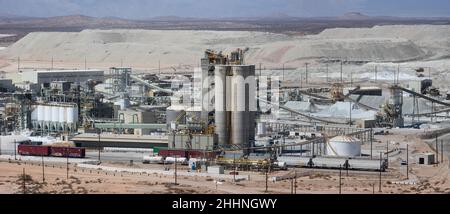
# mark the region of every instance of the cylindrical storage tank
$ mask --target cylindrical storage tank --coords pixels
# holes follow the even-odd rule
[[[162,163],[164,162],[164,158],[160,156],[144,156],[143,158],[143,162],[146,163]]]
[[[66,120],[68,124],[73,124],[74,122],[75,112],[75,108],[73,107],[67,107],[66,110],[66,116],[67,116]]]
[[[37,108],[37,120],[40,121],[44,121],[45,119],[45,110],[44,106],[40,105],[38,105]]]
[[[44,112],[45,110],[44,115],[44,121],[49,122],[51,122],[52,116],[52,107],[49,105],[45,105],[44,108],[45,109]]]
[[[218,135],[218,145],[225,145],[229,144],[229,139],[230,129],[229,124],[229,109],[227,109],[227,101],[226,97],[227,85],[227,74],[231,70],[231,66],[217,66],[214,79],[215,83],[214,89],[215,95],[214,99],[215,101],[215,131]]]
[[[34,106],[34,107],[31,113],[31,121],[38,121],[38,117],[37,119],[38,114],[38,110],[37,107],[39,106]]]
[[[58,106],[54,105],[56,106],[52,106],[52,122],[59,123],[59,106]]]
[[[231,115],[232,123],[232,144],[237,144],[246,147],[250,146],[254,140],[255,130],[255,123],[253,114],[255,113],[256,101],[256,79],[254,79],[255,67],[254,65],[244,66],[233,66],[233,73],[231,89],[232,117]]]
[[[63,124],[62,123],[66,122],[66,110],[64,106],[60,106],[58,107],[58,111],[59,117],[58,115],[59,123]]]
[[[327,144],[326,149],[327,155],[332,156],[336,156],[351,157],[360,156],[361,154],[361,148],[362,142],[358,139],[353,137],[347,136],[337,136],[337,137],[330,139],[328,143]]]
[[[166,157],[165,162],[166,163],[175,163],[186,164],[188,163],[186,158],[182,157],[177,158],[173,157]]]

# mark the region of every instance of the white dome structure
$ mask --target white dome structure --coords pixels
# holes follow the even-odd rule
[[[361,148],[362,142],[358,139],[353,137],[347,136],[338,136],[329,140],[327,144],[326,149],[327,155],[332,156],[336,156],[351,157],[360,156],[361,154]]]

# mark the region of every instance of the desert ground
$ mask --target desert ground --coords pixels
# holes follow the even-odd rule
[[[332,170],[299,168],[286,171],[275,171],[268,174],[268,192],[265,191],[265,173],[259,172],[239,172],[239,175],[249,176],[250,180],[242,180],[235,182],[231,179],[216,179],[212,177],[192,176],[177,176],[178,185],[174,185],[175,179],[174,175],[159,173],[149,174],[145,173],[119,172],[82,168],[73,163],[69,164],[69,179],[64,161],[58,163],[54,162],[48,162],[44,163],[45,182],[43,182],[42,167],[40,160],[36,162],[7,160],[3,159],[0,163],[0,193],[9,194],[15,193],[24,194],[24,180],[25,182],[25,193],[62,194],[103,194],[112,193],[135,194],[162,194],[166,193],[175,194],[181,193],[192,194],[202,193],[207,194],[291,194],[291,179],[273,182],[271,177],[298,174],[296,194],[317,194],[322,193],[339,194],[339,170]],[[392,130],[390,135],[377,136],[374,145],[374,150],[383,150],[387,142],[396,142],[390,146],[390,151],[394,151],[403,147],[408,143],[410,150],[410,167],[409,180],[406,179],[406,166],[400,166],[400,160],[404,159],[406,154],[402,152],[389,158],[390,169],[382,173],[382,181],[381,192],[379,192],[379,172],[348,171],[342,171],[342,194],[381,194],[404,193],[411,194],[450,193],[450,183],[449,162],[446,154],[443,162],[436,165],[425,166],[416,164],[413,154],[433,151],[426,141],[403,130]],[[133,169],[158,169],[162,171],[163,165],[145,165],[138,162],[131,166],[124,162],[105,162],[100,165]],[[187,171],[187,167],[178,167],[178,172]],[[174,173],[174,166],[170,165],[168,171]],[[25,169],[25,176],[22,175]],[[224,173],[229,174],[230,170]]]

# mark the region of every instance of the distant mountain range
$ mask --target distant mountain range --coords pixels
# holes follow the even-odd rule
[[[7,22],[11,24],[17,22],[23,24],[24,21],[35,23],[51,25],[85,25],[108,24],[120,24],[141,23],[151,21],[223,21],[232,20],[236,21],[259,20],[318,20],[351,20],[355,21],[360,20],[417,20],[450,20],[450,17],[428,17],[424,18],[420,17],[403,17],[381,16],[370,16],[357,12],[350,12],[341,16],[333,17],[296,17],[283,13],[276,13],[260,17],[239,17],[217,18],[214,19],[210,18],[197,18],[173,16],[163,16],[155,17],[144,20],[135,20],[112,17],[106,17],[100,18],[81,15],[74,15],[51,17],[46,18],[21,16],[12,14],[0,14],[0,24]]]
[[[251,31],[257,31],[279,33],[294,35],[316,34],[328,28],[339,28],[372,27],[377,25],[428,24],[450,25],[450,17],[446,18],[434,17],[436,18],[404,17],[370,16],[357,12],[351,12],[335,17],[295,17],[282,13],[275,13],[260,17],[230,17],[224,18],[219,17],[214,19],[209,18],[197,18],[173,16],[163,16],[155,17],[144,20],[136,20],[113,17],[106,17],[100,18],[81,15],[60,16],[47,18],[18,16],[13,14],[0,14],[0,33],[7,34],[16,34],[19,39],[30,32],[41,31],[64,31],[77,32],[86,29],[113,29],[117,28],[130,29],[172,30],[210,30]]]

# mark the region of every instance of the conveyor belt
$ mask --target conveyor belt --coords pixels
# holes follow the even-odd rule
[[[174,92],[172,90],[166,89],[160,87],[155,84],[152,84],[134,75],[130,75],[131,78],[147,86],[149,86],[149,87],[157,90],[160,91],[171,94]]]
[[[398,89],[413,95],[427,100],[438,104],[450,107],[450,103],[448,103],[432,98],[427,96],[410,90],[399,86],[398,85],[394,85],[389,88],[394,89]]]

